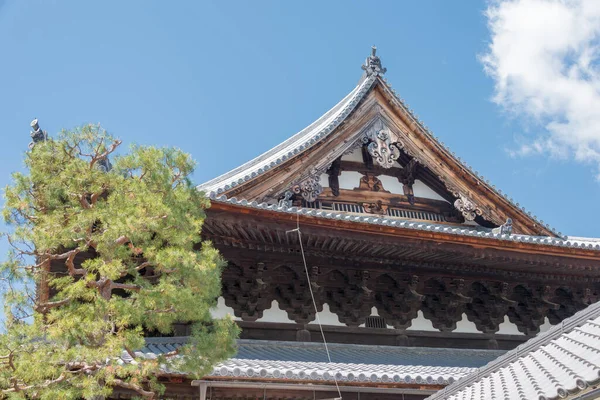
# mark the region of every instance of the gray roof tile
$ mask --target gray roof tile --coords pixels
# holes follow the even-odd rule
[[[434,385],[449,384],[473,371],[478,367],[503,354],[505,351],[493,350],[421,348],[338,344],[328,344],[333,363],[328,362],[324,346],[319,343],[285,342],[245,340],[239,340],[237,354],[232,358],[214,367],[212,376],[240,378],[252,378],[332,381],[334,376],[341,382],[416,383]],[[147,338],[145,348],[140,351],[149,357],[155,357],[163,352],[166,344],[179,346],[185,342],[185,338]]]
[[[430,396],[427,400],[471,400],[500,398],[552,400],[576,395],[600,383],[600,303],[596,303],[581,311],[544,333],[539,335],[461,380]]]

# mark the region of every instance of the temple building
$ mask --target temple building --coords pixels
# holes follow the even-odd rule
[[[483,367],[600,299],[600,239],[568,238],[542,222],[476,172],[441,142],[417,117],[383,77],[386,71],[374,48],[362,67],[363,73],[358,85],[342,100],[313,123],[274,148],[235,169],[197,187],[213,200],[202,231],[204,238],[213,242],[229,263],[223,274],[223,291],[214,315],[232,314],[242,329],[237,356],[217,366],[205,379],[172,378],[166,393],[174,398],[215,399],[405,399],[447,398],[439,391]],[[144,353],[155,354],[171,350],[186,340],[184,325],[179,330],[180,338],[148,338]],[[461,397],[463,386],[448,392],[452,399],[497,397]],[[511,379],[511,371],[491,382],[498,382]]]

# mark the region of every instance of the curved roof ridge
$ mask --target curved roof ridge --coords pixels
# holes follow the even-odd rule
[[[557,230],[546,223],[531,212],[528,211],[511,197],[504,193],[487,179],[475,170],[438,138],[424,123],[407,103],[399,95],[393,88],[389,82],[384,77],[380,77],[384,87],[388,90],[391,95],[401,106],[404,110],[416,123],[429,138],[444,150],[458,163],[478,179],[494,193],[522,212],[538,224],[554,234],[559,238],[566,239],[567,237]]]
[[[291,157],[309,148],[330,134],[350,113],[368,92],[375,80],[375,74],[360,81],[356,87],[338,103],[315,121],[288,139],[259,156],[224,174],[197,186],[198,189],[208,193],[215,192],[219,194],[237,185],[254,178]]]

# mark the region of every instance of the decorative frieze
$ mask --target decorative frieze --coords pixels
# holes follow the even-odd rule
[[[553,325],[572,315],[598,297],[598,287],[570,286],[554,286],[479,280],[466,280],[448,277],[427,278],[423,284],[416,275],[377,272],[357,269],[330,269],[314,266],[309,269],[311,287],[320,312],[326,302],[331,312],[337,315],[340,322],[355,327],[365,323],[375,307],[386,324],[397,329],[408,329],[420,310],[436,329],[447,332],[453,331],[464,314],[482,333],[497,333],[506,316],[523,334],[536,334],[547,316]],[[283,266],[269,270],[261,262],[244,266],[232,265],[226,269],[223,278],[223,294],[227,305],[234,309],[235,315],[246,321],[256,321],[271,304],[272,300],[277,300],[279,307],[287,312],[290,320],[303,324],[315,321],[314,307],[303,266]]]

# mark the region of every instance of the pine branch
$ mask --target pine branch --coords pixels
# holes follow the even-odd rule
[[[122,141],[117,139],[109,147],[106,151],[100,154],[97,154],[93,156],[91,161],[90,162],[90,168],[93,168],[95,164],[99,161],[108,157],[111,153],[115,151],[118,146],[122,143]]]
[[[67,375],[62,374],[56,379],[47,381],[42,384],[25,386],[19,386],[16,382],[12,388],[2,390],[2,393],[12,393],[22,391],[26,391],[32,389],[37,389],[46,388],[54,384],[59,383],[65,380]]]
[[[141,386],[126,382],[120,379],[115,379],[115,380],[111,382],[115,385],[128,389],[132,390],[149,399],[154,399],[155,393],[151,391],[147,391],[142,388]]]
[[[52,302],[48,302],[37,305],[35,308],[36,311],[42,313],[48,312],[50,309],[62,306],[63,305],[67,304],[73,300],[69,297],[62,300]]]

